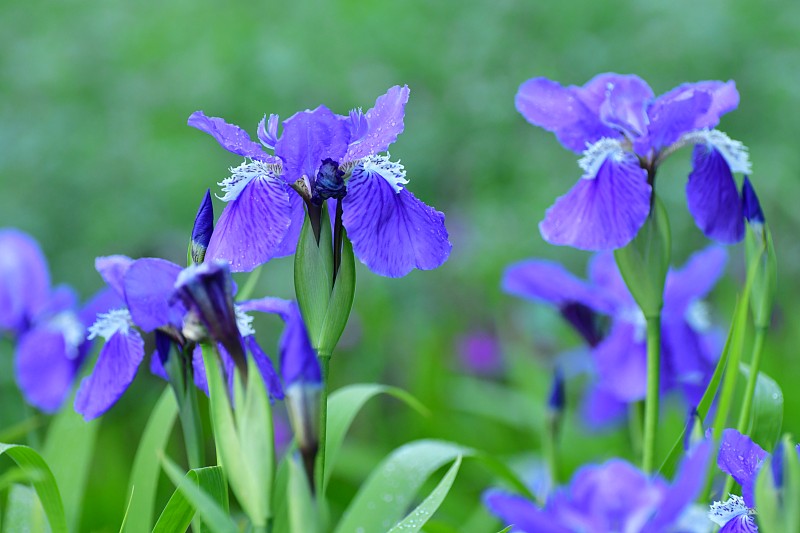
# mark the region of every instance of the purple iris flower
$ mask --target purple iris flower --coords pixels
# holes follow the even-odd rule
[[[569,485],[555,490],[549,497],[543,507],[520,496],[493,489],[485,493],[484,502],[490,511],[512,527],[511,531],[517,533],[570,533],[578,531],[585,533],[623,532],[628,533],[664,533],[681,531],[679,524],[704,484],[711,447],[709,442],[703,442],[686,456],[675,479],[671,484],[659,476],[650,477],[622,459],[613,459],[603,464],[586,466],[577,471]]]
[[[282,392],[271,362],[255,342],[252,318],[233,307],[230,273],[226,262],[192,265],[186,269],[163,259],[145,258],[136,260],[120,255],[97,258],[95,265],[99,273],[124,304],[105,313],[98,314],[95,323],[88,329],[90,339],[101,335],[106,341],[100,352],[93,372],[82,381],[75,400],[75,409],[88,420],[101,416],[118,400],[132,382],[144,357],[144,341],[137,328],[144,332],[155,331],[158,356],[151,365],[155,372],[165,377],[162,366],[173,342],[181,349],[193,346],[188,341],[200,341],[203,334],[209,334],[218,343],[226,372],[232,377],[232,367],[244,357],[245,348],[255,359],[273,398],[282,398]],[[207,385],[201,352],[198,347],[192,347],[192,358],[195,383],[207,393]]]
[[[221,216],[208,248],[209,258],[230,260],[233,271],[248,271],[270,259],[294,253],[304,218],[303,204],[319,206],[326,200],[338,201],[341,220],[353,245],[355,255],[374,272],[388,277],[402,277],[415,268],[425,270],[437,268],[448,258],[451,248],[442,213],[419,201],[405,186],[408,182],[404,166],[383,154],[404,129],[404,110],[409,94],[408,87],[394,86],[376,100],[375,106],[365,113],[355,109],[347,116],[337,115],[324,106],[297,113],[282,123],[283,131],[278,135],[278,115],[263,118],[258,128],[259,146],[240,128],[198,111],[190,116],[188,124],[211,135],[226,149],[247,159],[243,164],[231,169],[231,176],[221,183],[227,205]]]
[[[721,527],[720,533],[750,533],[759,531],[753,517],[755,513],[755,484],[761,468],[770,455],[747,436],[734,429],[724,430],[717,461],[718,467],[733,478],[742,488],[742,496],[732,495],[724,502],[715,502],[711,506],[708,517]],[[783,482],[783,444],[779,441],[772,463],[772,470],[775,487],[780,488]],[[800,447],[796,447],[796,451],[800,456]]]
[[[81,308],[76,294],[69,286],[51,287],[47,263],[39,246],[33,238],[15,229],[1,229],[0,234],[0,336],[7,334],[14,338],[16,344],[14,365],[16,380],[27,402],[47,413],[56,412],[68,395],[72,384],[91,346],[91,342],[86,340],[86,330],[92,323],[95,313],[101,312],[114,305],[113,297],[108,292],[101,292]]]
[[[741,201],[733,177],[733,172],[750,173],[750,164],[745,147],[714,128],[722,115],[738,107],[739,97],[734,82],[707,81],[683,84],[657,98],[645,81],[636,76],[608,73],[598,75],[583,86],[563,86],[545,78],[530,79],[521,85],[516,96],[516,108],[531,123],[554,133],[563,146],[584,156],[578,161],[584,173],[576,185],[549,208],[539,227],[543,238],[550,243],[590,250],[618,249],[630,242],[644,223],[650,211],[653,184],[658,165],[669,155],[682,146],[695,145],[692,157],[693,168],[686,187],[688,206],[699,228],[710,238],[725,243],[739,242],[744,233]]]
[[[501,347],[496,335],[487,331],[474,331],[462,335],[457,341],[457,352],[461,365],[468,371],[475,374],[488,376],[497,374],[503,366],[503,360]]]
[[[592,425],[600,425],[613,419],[624,411],[625,404],[645,399],[646,393],[646,341],[644,317],[627,288],[610,253],[595,255],[589,266],[589,281],[581,280],[556,263],[536,259],[522,261],[507,268],[502,283],[503,289],[512,295],[547,303],[556,307],[589,344],[598,379],[588,396],[587,415]],[[725,249],[712,247],[693,255],[683,268],[670,271],[667,277],[662,315],[662,331],[661,386],[663,391],[680,389],[690,405],[696,405],[703,393],[719,355],[718,335],[710,328],[707,310],[701,300],[712,288],[723,272],[727,257]],[[600,326],[600,316],[610,317],[610,325],[605,332]]]

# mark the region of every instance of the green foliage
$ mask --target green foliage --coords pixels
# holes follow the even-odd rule
[[[776,486],[772,465],[774,458],[768,458],[761,467],[756,481],[755,496],[756,506],[758,510],[757,519],[760,533],[800,533],[800,461],[795,445],[789,437],[783,437],[783,487]]]
[[[288,473],[288,514],[291,533],[316,533],[320,531],[319,517],[306,473],[295,457],[287,457]]]
[[[763,372],[759,372],[756,383],[750,426],[747,432],[751,439],[766,450],[773,450],[781,434],[784,412],[784,395],[778,383]],[[742,364],[741,369],[744,376],[749,376],[750,370],[747,365]]]
[[[180,468],[164,456],[163,461],[164,471],[200,516],[204,524],[214,533],[238,533],[238,528],[229,515],[227,510],[226,499],[223,495],[224,484],[220,472],[208,473],[209,478],[205,481],[210,492],[206,492],[205,487],[200,481],[200,477],[196,470],[194,475],[190,474],[184,475]],[[170,513],[182,514],[186,507],[182,506],[171,509]],[[164,526],[170,525],[172,517],[166,516]],[[163,531],[172,531],[176,533],[181,530],[175,529],[164,529]]]
[[[188,499],[181,487],[183,483],[181,479],[179,486],[173,494],[160,516],[154,528],[152,533],[184,533],[190,525],[196,513],[197,509],[193,502],[198,501],[197,493],[192,500]],[[211,512],[215,514],[215,531],[225,527],[219,515],[228,513],[228,493],[223,471],[220,466],[191,469],[186,475],[187,479],[196,485],[202,492],[211,497],[219,508]],[[205,501],[205,497],[200,499]]]

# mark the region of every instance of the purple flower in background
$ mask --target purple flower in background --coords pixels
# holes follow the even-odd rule
[[[144,357],[144,341],[137,327],[145,332],[155,331],[158,357],[153,360],[152,369],[164,378],[163,365],[174,342],[181,350],[190,345],[186,340],[199,341],[207,334],[218,343],[225,368],[230,377],[233,364],[244,357],[245,347],[255,359],[273,398],[282,398],[282,393],[269,360],[254,340],[253,319],[237,309],[227,309],[234,304],[228,297],[230,274],[226,263],[201,264],[184,269],[174,263],[158,258],[131,259],[124,256],[99,257],[95,264],[99,273],[124,304],[105,313],[98,314],[95,322],[89,329],[89,339],[100,336],[106,341],[99,354],[94,370],[82,382],[75,401],[75,409],[88,420],[103,414],[118,400],[132,382]],[[200,349],[194,346],[192,356],[195,383],[207,393],[207,383]]]
[[[657,168],[663,159],[682,146],[695,145],[692,157],[693,168],[686,187],[688,206],[698,226],[708,237],[726,243],[741,241],[744,231],[741,202],[733,176],[733,172],[750,173],[750,164],[745,147],[714,128],[722,115],[738,107],[739,97],[734,82],[707,81],[683,84],[657,98],[645,81],[636,76],[608,73],[597,76],[582,86],[563,86],[545,78],[532,78],[521,85],[515,99],[517,110],[531,123],[554,133],[564,147],[583,155],[579,163],[584,173],[576,185],[549,208],[539,227],[544,239],[550,243],[590,250],[618,249],[630,242],[644,223],[650,211],[652,188]]]
[[[502,281],[503,290],[513,295],[554,305],[590,346],[597,379],[589,395],[587,416],[592,424],[599,425],[615,418],[625,404],[643,399],[646,394],[646,342],[644,317],[627,288],[610,253],[596,255],[590,264],[588,282],[575,277],[558,264],[540,260],[527,260],[508,266]],[[662,315],[662,391],[681,390],[691,406],[697,404],[712,373],[719,354],[717,337],[710,327],[707,310],[701,300],[712,288],[724,270],[727,255],[723,248],[713,247],[694,254],[682,269],[671,270],[667,277]],[[600,316],[610,317],[610,325],[606,333],[598,327]]]
[[[208,248],[209,258],[230,260],[233,271],[248,271],[272,258],[292,254],[295,250],[304,215],[303,202],[317,207],[327,200],[339,202],[331,211],[338,212],[353,246],[355,255],[374,272],[388,277],[402,277],[415,268],[426,270],[437,268],[448,258],[451,247],[442,214],[419,200],[405,188],[407,181],[404,167],[383,154],[403,130],[404,109],[410,92],[407,87],[394,86],[377,99],[374,107],[365,113],[355,109],[347,116],[336,115],[324,106],[297,113],[283,122],[283,132],[279,135],[277,114],[261,120],[258,129],[258,137],[263,147],[255,142],[240,128],[197,111],[189,119],[189,124],[213,136],[226,149],[247,159],[243,164],[231,170],[231,176],[221,183],[227,205],[221,216]],[[269,155],[264,148],[275,152]]]
[[[479,375],[494,375],[503,367],[502,353],[499,341],[494,334],[484,331],[476,331],[464,335],[459,338],[457,344],[457,353],[461,364],[467,371]]]
[[[1,229],[0,234],[0,336],[4,333],[12,336],[16,342],[14,365],[15,378],[27,402],[47,413],[56,412],[66,398],[91,345],[86,339],[86,330],[91,324],[96,312],[105,310],[114,303],[109,293],[101,292],[82,308],[78,307],[78,298],[72,289],[66,286],[51,287],[47,263],[36,241],[23,232],[13,229]]]
[[[607,533],[612,531],[630,533],[664,533],[673,532],[703,486],[711,449],[710,442],[703,442],[686,456],[672,485],[659,476],[649,476],[623,460],[614,459],[600,465],[585,466],[577,471],[569,486],[555,489],[542,507],[522,497],[499,490],[488,490],[484,496],[484,504],[506,524],[512,525],[511,531],[517,533]]]

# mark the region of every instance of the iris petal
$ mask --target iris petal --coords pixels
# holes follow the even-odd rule
[[[742,495],[747,506],[754,507],[754,487],[757,474],[763,462],[768,456],[767,452],[754,442],[746,435],[740,433],[734,429],[726,429],[723,433],[717,464],[722,471],[732,476],[734,480],[742,486]]]
[[[109,287],[111,287],[122,300],[125,297],[124,290],[124,276],[130,266],[134,260],[124,255],[113,255],[111,256],[97,257],[95,260],[95,268]]]
[[[397,193],[388,181],[376,173],[360,170],[357,166],[347,186],[347,194],[343,201],[343,224],[353,245],[355,255],[375,273],[389,277],[403,277],[415,268],[423,270],[435,269],[446,261],[452,248],[444,222],[444,214],[425,204],[404,188]]]
[[[511,532],[522,533],[569,533],[569,529],[561,525],[544,511],[522,496],[507,493],[500,490],[488,490],[483,497],[483,502],[489,510],[506,524],[513,524]]]
[[[629,243],[644,223],[650,211],[651,186],[647,182],[646,171],[630,160],[617,161],[609,157],[600,167],[596,177],[589,179],[582,179],[566,194],[558,199],[547,211],[544,219],[539,226],[543,238],[551,244],[564,245],[586,250],[602,250],[619,248]]]
[[[356,142],[350,145],[344,159],[346,161],[352,161],[370,155],[386,151],[404,129],[404,109],[409,97],[409,87],[394,86],[376,100],[374,107],[367,111],[366,118],[368,125],[368,133]]]
[[[244,187],[236,198],[227,204],[218,221],[206,253],[206,261],[225,260],[231,264],[231,270],[235,272],[247,272],[277,256],[281,251],[281,244],[289,230],[292,219],[292,211],[286,184],[277,179],[260,177],[252,180]]]
[[[646,348],[644,343],[636,341],[635,325],[618,319],[614,325],[610,333],[592,352],[595,359],[600,380],[606,390],[613,391],[618,399],[625,401],[636,401],[644,398],[646,393],[647,373]]]
[[[92,374],[83,379],[75,400],[75,410],[87,420],[91,420],[105,413],[122,395],[134,379],[139,366],[144,356],[144,342],[137,331],[129,329],[127,333],[120,331],[111,336],[104,345],[99,354],[98,359]]]
[[[173,302],[171,296],[174,290],[174,286],[181,269],[178,265],[159,258],[144,258],[134,261],[128,269],[124,277],[124,289],[127,306],[133,320],[139,327],[148,332],[162,326],[171,325],[181,328],[184,313],[183,306],[178,302]]]
[[[270,398],[280,400],[284,398],[284,394],[279,377],[270,359],[258,344],[254,336],[245,337],[245,342],[248,350],[254,359],[263,379],[268,391]]]
[[[62,332],[51,330],[45,326],[33,329],[20,338],[16,348],[15,362],[15,377],[27,402],[47,413],[53,413],[57,411],[68,394],[77,370],[79,360],[68,356],[68,347]]]
[[[688,207],[697,225],[706,236],[720,242],[732,244],[742,240],[744,233],[744,222],[742,204],[730,167],[721,153],[713,147],[706,145],[696,145],[693,152],[693,169],[689,176],[686,188]]]
[[[0,230],[0,330],[5,329],[20,333],[27,328],[37,312],[48,300],[50,281],[46,260],[37,242],[25,233],[10,228]]]
[[[253,159],[270,163],[277,162],[275,158],[265,153],[259,144],[251,140],[249,135],[239,127],[228,123],[221,118],[207,116],[201,111],[196,111],[188,118],[188,125],[198,129],[210,135],[225,149],[235,154]]]
[[[349,130],[345,121],[341,120],[325,106],[320,106],[312,111],[298,112],[283,123],[283,132],[275,147],[275,152],[283,162],[283,178],[291,184],[303,176],[313,180],[323,159],[329,158],[339,163],[347,150],[349,139]]]

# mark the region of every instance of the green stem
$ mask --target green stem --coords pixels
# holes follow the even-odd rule
[[[319,442],[317,455],[316,478],[316,484],[321,502],[324,498],[325,464],[327,425],[327,415],[329,384],[329,365],[331,354],[324,353],[320,352],[318,355],[321,367],[322,375],[322,387],[320,397],[320,411]]]
[[[628,415],[629,434],[633,451],[636,457],[642,457],[643,451],[643,428],[644,408],[645,404],[641,401],[637,401],[637,402],[629,404]]]
[[[751,410],[759,371],[761,356],[766,335],[766,328],[761,327],[756,329],[755,334],[754,343],[749,375],[738,423],[737,428],[740,433],[745,434],[749,429]]]
[[[542,450],[550,472],[552,486],[557,486],[559,478],[559,468],[557,452],[557,444],[558,422],[556,416],[547,416],[546,426],[542,436]]]
[[[659,405],[660,336],[661,332],[660,314],[646,318],[647,330],[647,388],[645,410],[643,459],[642,463],[644,472],[649,473],[653,471],[655,464],[656,440],[656,432],[658,423]]]
[[[196,389],[192,383],[188,383],[185,392],[184,397],[177,399],[180,407],[179,415],[183,432],[185,446],[190,469],[200,468],[205,466],[205,455],[203,434]],[[176,395],[180,393],[175,390]]]
[[[253,292],[256,286],[261,274],[264,265],[262,264],[255,268],[251,273],[247,279],[243,287],[236,296],[237,301],[241,301],[249,299]]]

